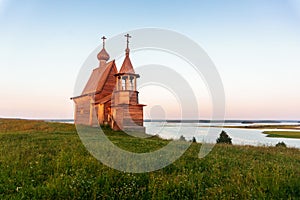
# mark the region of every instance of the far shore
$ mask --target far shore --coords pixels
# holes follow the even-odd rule
[[[230,125],[220,126],[216,125],[218,126],[213,125],[215,126],[209,126],[212,127],[216,127],[231,128],[235,128],[252,129],[279,129],[296,130],[300,130],[300,126],[299,124],[289,125],[283,124],[265,125],[256,124],[254,125],[249,125],[245,126],[241,125],[236,125],[228,126]]]
[[[267,134],[267,137],[280,138],[287,138],[300,139],[300,131],[296,131],[299,130],[300,130],[300,126],[299,124],[291,125],[281,124],[283,125],[278,124],[270,125],[262,125],[256,124],[254,125],[242,126],[238,125],[230,126],[210,126],[212,127],[216,127],[221,128],[219,127],[228,128],[232,128],[251,129],[260,129],[265,130],[274,129],[271,131],[262,131],[262,134]]]

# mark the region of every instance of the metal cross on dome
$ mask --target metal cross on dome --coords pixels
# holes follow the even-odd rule
[[[101,37],[101,38],[103,41],[103,49],[105,46],[105,40],[108,39],[104,36]]]
[[[127,34],[123,36],[127,37],[127,49],[129,49],[129,38],[133,37],[131,36],[127,33]]]

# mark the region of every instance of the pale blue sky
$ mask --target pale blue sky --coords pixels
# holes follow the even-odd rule
[[[155,27],[171,29],[186,35],[201,45],[213,60],[223,80],[227,99],[227,111],[226,118],[233,119],[300,119],[300,94],[299,90],[300,82],[300,8],[297,0],[252,0],[236,1],[230,0],[192,1],[47,1],[29,0],[25,1],[9,0],[0,0],[0,110],[0,117],[49,118],[73,118],[72,103],[68,98],[72,95],[76,77],[82,64],[86,58],[100,43],[99,38],[103,35],[110,37],[125,31],[145,27]],[[204,113],[203,119],[210,114]]]

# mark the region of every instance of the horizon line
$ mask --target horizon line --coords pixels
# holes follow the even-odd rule
[[[259,122],[270,122],[268,123],[275,122],[296,122],[300,123],[300,119],[296,120],[298,119],[244,119],[240,118],[242,119],[214,119],[216,120],[208,119],[145,119],[142,121],[147,122],[164,122],[162,121],[171,122],[197,122],[195,121],[202,122],[200,121],[207,122],[254,122],[252,123]],[[74,121],[74,119],[72,118],[30,118],[12,117],[0,117],[0,119],[7,119],[26,120],[34,120],[53,121]]]

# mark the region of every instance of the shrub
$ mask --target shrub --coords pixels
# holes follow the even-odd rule
[[[285,143],[282,141],[283,142],[279,142],[274,146],[278,147],[282,147],[286,148],[287,147]]]
[[[192,141],[193,143],[197,143],[195,136],[194,138],[193,136]]]
[[[231,139],[225,131],[222,131],[219,137],[220,138],[217,138],[216,142],[219,143],[232,144],[232,137]]]
[[[186,141],[186,139],[182,134],[179,139],[181,141]]]

